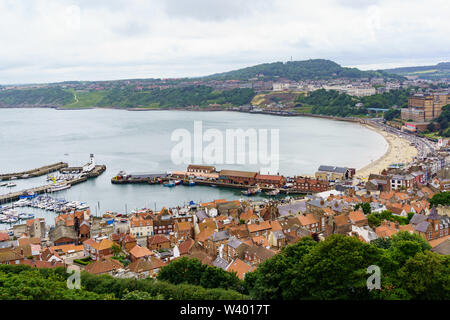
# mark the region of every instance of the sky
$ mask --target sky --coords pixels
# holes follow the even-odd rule
[[[137,78],[160,78],[201,76],[269,62],[320,58],[332,60],[344,66],[353,66],[364,70],[417,65],[429,65],[450,60],[450,18],[450,0],[309,0],[221,0],[95,0],[0,0],[0,84],[39,83],[75,80],[105,80]]]

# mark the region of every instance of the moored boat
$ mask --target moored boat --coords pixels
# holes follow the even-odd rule
[[[65,190],[71,187],[71,185],[69,184],[62,184],[60,185],[56,185],[51,187],[47,189],[47,192],[56,192],[60,191]]]
[[[248,190],[242,191],[242,194],[248,196],[256,195],[256,194],[261,192],[261,189],[259,187],[255,187],[253,188],[249,188]]]
[[[279,194],[280,193],[279,189],[276,189],[272,190],[268,192],[266,192],[266,195],[271,196],[275,196]]]
[[[162,185],[165,187],[174,187],[175,186],[175,182],[174,181],[170,181]]]

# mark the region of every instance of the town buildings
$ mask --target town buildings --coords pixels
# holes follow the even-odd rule
[[[426,122],[438,117],[441,113],[442,107],[450,103],[450,93],[415,93],[408,98],[408,108],[403,108],[401,111],[401,118],[404,120],[411,120],[415,122]]]

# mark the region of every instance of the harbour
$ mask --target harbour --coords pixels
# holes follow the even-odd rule
[[[132,173],[149,173],[163,174],[186,170],[187,164],[174,164],[169,157],[174,144],[170,139],[170,132],[179,128],[192,129],[193,121],[202,120],[205,129],[244,128],[251,120],[256,128],[280,128],[280,176],[312,175],[320,164],[346,165],[358,168],[381,156],[385,151],[385,142],[382,136],[355,123],[303,117],[279,117],[275,123],[273,116],[269,115],[234,112],[221,112],[219,122],[216,114],[209,112],[169,111],[139,112],[129,112],[125,110],[68,110],[60,111],[52,109],[2,109],[2,118],[6,120],[0,135],[0,148],[2,155],[0,162],[1,173],[17,172],[59,161],[69,164],[68,169],[61,170],[66,174],[76,176],[71,170],[82,167],[90,153],[94,153],[98,161],[107,167],[106,172],[94,179],[72,184],[70,188],[54,193],[64,198],[88,203],[92,209],[99,207],[99,211],[129,212],[135,208],[173,206],[186,202],[207,202],[216,199],[249,199],[241,192],[249,190],[246,185],[238,188],[228,187],[225,181],[207,184],[197,178],[193,187],[181,184],[174,187],[164,187],[155,181],[151,184],[137,180],[124,183],[112,183],[111,178],[122,170]],[[0,196],[20,190],[24,191],[43,185],[55,184],[44,176],[7,181],[15,183],[15,188],[0,187]],[[258,171],[259,167],[248,164],[240,165],[226,164],[223,169],[246,171]],[[256,200],[267,199],[266,190],[249,197]],[[37,120],[41,124],[37,127],[32,126]],[[328,158],[333,153],[333,164]],[[286,196],[282,189],[279,196]],[[172,180],[184,180],[174,176]],[[294,136],[302,137],[298,139],[290,139]],[[48,215],[42,211],[42,217]],[[34,128],[29,130],[17,128]],[[368,150],[367,145],[373,146]]]
[[[0,204],[12,202],[21,199],[21,198],[46,193],[51,193],[60,191],[65,190],[73,186],[84,182],[91,178],[97,177],[103,173],[106,169],[106,165],[96,165],[93,154],[91,154],[89,162],[85,166],[81,168],[75,176],[71,175],[66,179],[63,178],[58,181],[54,177],[48,176],[48,180],[54,181],[52,185],[51,183],[22,190],[1,195],[0,196]],[[68,164],[64,164],[66,165],[61,168],[68,168]],[[66,171],[60,170],[60,173],[68,172],[66,169]],[[72,169],[71,173],[76,173],[76,171]]]

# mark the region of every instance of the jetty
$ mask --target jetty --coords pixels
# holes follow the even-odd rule
[[[14,201],[18,200],[20,196],[32,194],[38,194],[47,193],[47,190],[56,184],[48,184],[40,186],[19,191],[8,193],[9,194],[0,195],[0,204]],[[70,180],[65,181],[65,183],[71,186],[87,181],[88,179],[97,177],[101,174],[106,170],[106,165],[96,165],[93,169],[87,173],[84,174],[80,177]]]
[[[0,174],[0,181],[19,179],[24,179],[36,177],[44,175],[52,172],[59,171],[63,169],[68,167],[68,164],[64,162],[60,162],[52,164],[33,169],[21,172],[10,173],[4,174]]]

